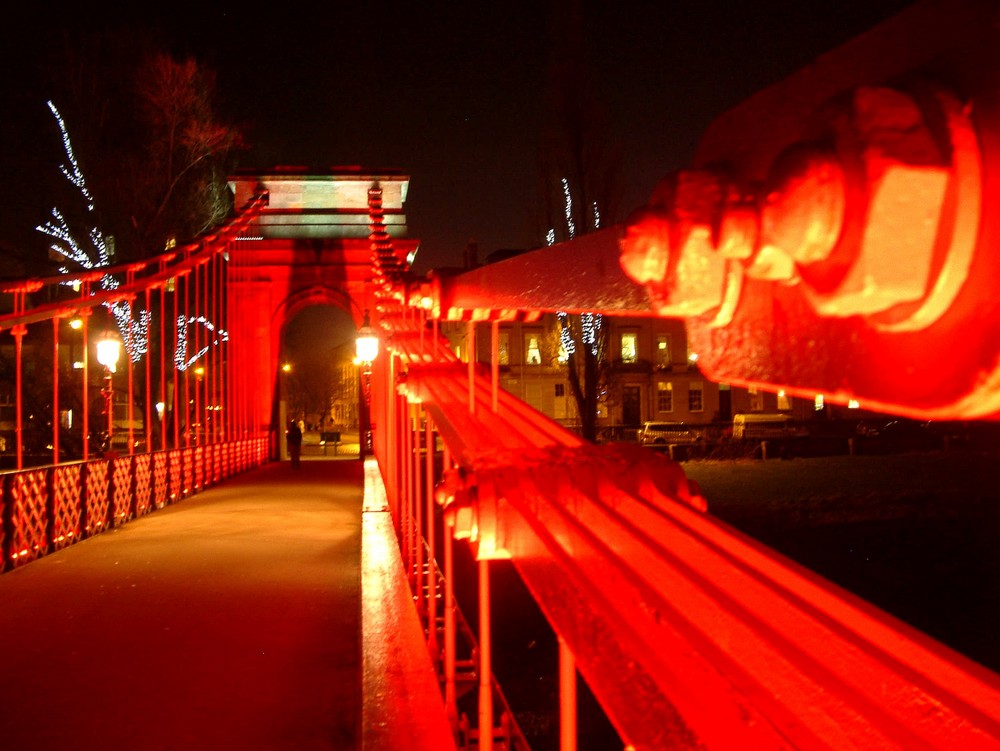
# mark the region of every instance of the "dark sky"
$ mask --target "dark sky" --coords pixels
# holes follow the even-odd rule
[[[176,4],[104,12],[92,4],[68,17],[45,8],[45,18],[9,22],[3,33],[3,117],[0,168],[4,172],[0,239],[11,238],[44,219],[51,201],[30,191],[32,172],[57,168],[63,156],[44,127],[46,93],[34,84],[34,68],[45,53],[46,31],[58,24],[111,25],[136,22],[158,26],[180,53],[190,53],[217,71],[222,112],[243,130],[251,147],[241,158],[243,168],[290,164],[322,166],[355,164],[403,169],[411,178],[407,210],[411,235],[423,241],[417,270],[460,263],[464,244],[474,237],[482,256],[497,249],[537,247],[541,242],[537,149],[544,115],[553,15],[547,2],[275,3],[209,3],[190,11]],[[622,156],[623,213],[642,204],[659,178],[688,163],[702,131],[716,115],[909,4],[900,0],[765,0],[761,2],[582,0],[586,50],[598,95],[610,113],[611,134]]]

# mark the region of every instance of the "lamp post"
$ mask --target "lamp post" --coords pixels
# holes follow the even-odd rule
[[[356,345],[356,362],[359,366],[359,387],[361,392],[359,396],[359,459],[363,461],[366,457],[368,437],[370,430],[370,383],[372,362],[376,359],[379,349],[379,340],[376,332],[371,326],[368,312],[366,309],[362,325],[357,332],[355,341]]]
[[[105,406],[108,422],[107,426],[108,448],[111,449],[111,439],[113,431],[113,375],[116,371],[117,364],[119,360],[121,351],[121,342],[112,332],[105,332],[96,344],[96,354],[98,362],[106,368],[105,386],[102,392],[105,398]]]

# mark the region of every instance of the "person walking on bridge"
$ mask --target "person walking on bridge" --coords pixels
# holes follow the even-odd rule
[[[297,470],[300,466],[301,449],[303,434],[298,422],[294,420],[290,420],[286,434],[287,445],[292,468]]]

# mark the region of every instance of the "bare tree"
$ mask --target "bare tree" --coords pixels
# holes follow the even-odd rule
[[[570,240],[579,235],[599,229],[614,221],[618,209],[620,160],[610,138],[610,129],[585,62],[582,14],[577,0],[552,0],[553,55],[550,68],[549,115],[540,143],[539,172],[542,182],[542,203],[547,244]],[[601,317],[595,314],[571,315],[560,313],[562,347],[566,356],[568,380],[577,405],[583,438],[596,440],[598,403],[606,381],[604,350],[605,335]]]
[[[99,206],[97,223],[113,241],[118,259],[136,259],[160,252],[168,241],[187,242],[222,221],[229,209],[226,180],[234,154],[243,144],[238,130],[218,120],[214,72],[192,58],[178,59],[163,51],[156,38],[141,29],[121,28],[67,35],[60,46],[61,54],[54,62],[48,87],[63,116],[72,126],[77,155]]]

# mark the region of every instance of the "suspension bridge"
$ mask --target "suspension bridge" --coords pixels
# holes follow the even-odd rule
[[[683,318],[712,378],[870,404],[926,418],[988,419],[997,415],[996,276],[995,218],[988,213],[996,145],[995,25],[989,3],[921,4],[720,118],[706,133],[691,168],[671,177],[625,225],[464,273],[412,273],[414,243],[404,235],[407,176],[394,170],[275,170],[234,175],[235,216],[215,233],[142,262],[4,283],[0,329],[12,337],[11,464],[3,476],[0,599],[6,675],[0,694],[0,731],[5,747],[527,749],[492,669],[491,562],[510,561],[559,639],[560,748],[576,749],[576,675],[585,680],[628,748],[1000,748],[1000,678],[984,668],[715,519],[679,464],[637,446],[590,444],[499,387],[499,326],[558,312]],[[372,329],[380,347],[359,365],[361,428],[357,461],[305,462],[300,474],[280,463],[284,426],[279,358],[282,327],[310,305],[333,305]],[[478,586],[478,627],[469,628],[453,597],[457,544],[471,547]],[[485,329],[491,357],[457,356],[441,333],[443,325],[464,326],[470,343]],[[121,360],[90,350],[116,336],[125,346]]]

